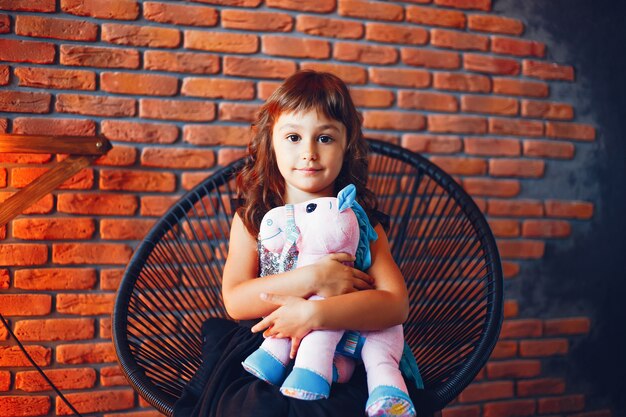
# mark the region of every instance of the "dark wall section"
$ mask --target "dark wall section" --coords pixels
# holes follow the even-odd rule
[[[616,416],[626,416],[626,396],[623,389],[626,372],[626,184],[626,6],[623,1],[601,0],[555,0],[543,1],[495,0],[494,7],[496,14],[522,19],[527,25],[525,38],[546,42],[550,61],[575,66],[576,82],[572,84],[551,83],[552,97],[575,105],[577,122],[592,123],[597,129],[597,140],[591,144],[577,147],[576,159],[568,163],[550,163],[543,184],[526,187],[529,198],[547,195],[591,201],[596,205],[593,220],[573,224],[572,240],[568,242],[556,240],[547,242],[544,260],[525,263],[518,284],[510,287],[519,300],[522,315],[528,317],[553,318],[579,315],[591,318],[591,334],[570,345],[570,353],[563,359],[551,360],[545,374],[553,373],[566,377],[569,392],[587,393],[587,409],[610,407]]]

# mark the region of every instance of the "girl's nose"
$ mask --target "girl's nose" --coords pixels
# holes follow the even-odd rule
[[[313,161],[317,160],[317,155],[315,152],[311,151],[304,151],[301,156],[303,160],[309,160]]]

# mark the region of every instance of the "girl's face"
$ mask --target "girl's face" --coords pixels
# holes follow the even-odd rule
[[[313,109],[308,111],[296,113],[282,113],[274,124],[272,134],[272,144],[275,154],[278,168],[285,181],[285,193],[283,197],[286,204],[296,204],[313,198],[333,196],[334,183],[342,167],[345,150],[347,145],[346,128],[343,123],[325,116]]]

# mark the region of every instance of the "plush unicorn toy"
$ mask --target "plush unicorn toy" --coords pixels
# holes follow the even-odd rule
[[[266,382],[281,386],[280,390],[284,395],[305,400],[314,400],[328,397],[330,393],[330,383],[338,380],[337,369],[333,365],[334,355],[341,354],[361,358],[366,368],[369,397],[365,407],[368,416],[392,415],[397,416],[415,416],[415,410],[398,366],[403,350],[404,343],[402,326],[398,325],[380,331],[350,332],[339,331],[321,330],[311,332],[302,339],[292,371],[285,380],[286,369],[289,363],[290,339],[266,338],[258,350],[252,353],[242,364],[246,370]],[[269,251],[279,254],[279,270],[285,270],[285,258],[294,244],[298,252],[296,268],[311,264],[330,253],[344,252],[357,255],[357,267],[365,271],[370,265],[369,241],[378,238],[364,211],[356,201],[356,189],[354,185],[349,185],[339,192],[338,197],[329,197],[314,199],[303,203],[278,207],[269,211],[262,220],[259,236],[260,244]],[[350,375],[341,375],[343,380],[349,379]],[[310,299],[324,298],[314,294]]]

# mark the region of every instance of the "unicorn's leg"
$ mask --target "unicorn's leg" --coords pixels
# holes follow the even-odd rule
[[[290,339],[281,339],[269,337],[264,340],[260,347],[242,362],[243,367],[250,373],[267,382],[274,385],[279,385],[284,381],[286,371],[286,367],[290,360],[289,355],[291,344]]]
[[[399,362],[402,355],[404,343],[402,326],[398,325],[379,331],[368,332],[361,354],[366,369],[369,397],[366,406],[367,416],[400,416],[404,417],[415,416],[415,410],[408,393],[406,385],[399,369]]]

